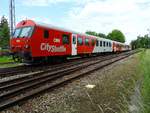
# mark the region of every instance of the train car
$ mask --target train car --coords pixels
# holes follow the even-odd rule
[[[119,52],[123,51],[122,46],[124,44],[114,41],[111,40],[98,37],[84,34],[75,32],[73,31],[51,25],[49,25],[33,21],[34,20],[24,20],[17,24],[17,25],[14,33],[10,41],[11,50],[13,55],[13,58],[22,61],[22,60],[31,62],[40,61],[40,62],[49,60],[54,59],[67,58],[65,57],[72,56],[76,56],[96,54],[107,52]]]

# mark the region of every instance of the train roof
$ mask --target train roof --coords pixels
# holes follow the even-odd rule
[[[100,37],[95,36],[86,34],[84,33],[76,32],[72,30],[67,29],[62,27],[58,27],[51,24],[48,24],[44,23],[31,20],[24,20],[17,24],[17,27],[21,27],[25,25],[26,26],[41,26],[47,28],[58,30],[66,32],[70,32],[74,34],[85,35],[83,36],[98,38],[96,39],[101,39],[107,41],[111,41],[119,44],[126,45],[126,44],[119,42],[108,39],[107,39]]]

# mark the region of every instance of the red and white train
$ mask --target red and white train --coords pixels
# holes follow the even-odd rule
[[[18,58],[27,61],[40,61],[57,58],[65,58],[69,56],[78,56],[96,54],[108,52],[121,52],[130,50],[130,46],[126,45],[126,44],[115,41],[94,36],[83,34],[68,30],[64,29],[54,26],[40,23],[30,20],[24,20],[17,24],[17,25],[14,33],[12,39],[11,37],[10,43],[11,51],[14,57],[14,59]]]

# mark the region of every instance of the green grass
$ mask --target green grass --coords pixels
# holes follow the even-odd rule
[[[11,56],[4,56],[2,57],[2,56],[0,56],[0,68],[8,68],[8,67],[15,67],[21,64],[20,63],[9,63],[9,62],[14,62]],[[3,63],[6,63],[6,64],[3,64]],[[7,63],[8,63],[8,64]]]
[[[141,91],[142,93],[143,100],[144,108],[143,112],[146,113],[150,113],[150,50],[145,50],[147,51],[144,51],[142,55],[141,56],[140,55],[141,59],[140,65],[141,63],[140,68],[141,72],[140,72],[143,77],[143,82]]]
[[[0,56],[0,63],[2,63],[13,62],[13,61],[12,57],[8,56],[10,57],[4,56]]]

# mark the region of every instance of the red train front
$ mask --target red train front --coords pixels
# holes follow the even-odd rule
[[[31,58],[32,54],[31,56],[31,36],[33,35],[34,27],[35,29],[35,24],[31,21],[23,21],[21,22],[17,25],[14,33],[10,41],[11,51],[12,51],[14,60],[23,60],[21,59],[31,60],[32,56]]]

